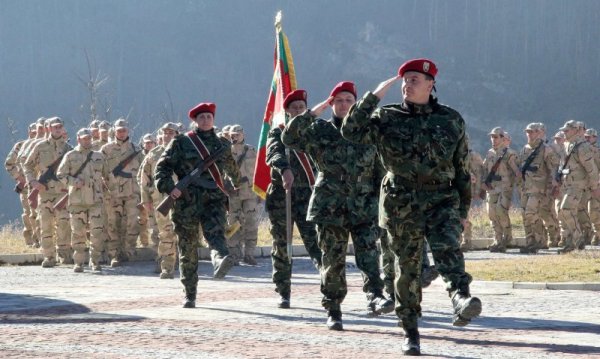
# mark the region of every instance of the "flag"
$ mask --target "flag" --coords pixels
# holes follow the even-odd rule
[[[266,145],[268,134],[271,128],[285,122],[285,114],[283,103],[286,95],[297,88],[296,80],[292,56],[287,37],[282,30],[281,19],[281,12],[278,12],[276,19],[275,27],[276,33],[276,37],[274,59],[274,72],[268,97],[259,139],[257,160],[256,160],[253,184],[253,191],[265,200],[267,188],[271,181],[270,174],[270,169],[266,163]]]

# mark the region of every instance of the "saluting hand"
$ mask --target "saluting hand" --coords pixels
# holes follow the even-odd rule
[[[331,101],[333,100],[333,96],[330,96],[329,98],[322,102],[318,104],[310,110],[310,113],[316,117],[319,117],[324,111],[326,109],[331,106]]]
[[[399,75],[397,75],[384,81],[380,83],[374,91],[373,94],[381,101],[389,89],[394,83],[403,78]]]
[[[289,169],[285,169],[282,175],[283,185],[283,186],[286,191],[291,190],[294,180],[293,172]]]

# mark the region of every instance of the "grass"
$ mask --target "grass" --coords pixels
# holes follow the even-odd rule
[[[39,253],[39,248],[31,248],[26,246],[22,234],[22,225],[20,223],[12,222],[8,224],[0,227],[0,254],[18,254]]]

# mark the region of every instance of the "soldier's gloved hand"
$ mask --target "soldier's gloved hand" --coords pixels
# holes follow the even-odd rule
[[[316,117],[319,117],[324,111],[326,109],[331,106],[333,100],[333,96],[330,96],[329,98],[313,107],[310,111],[310,113]]]
[[[289,190],[291,190],[294,180],[293,171],[292,173],[291,169],[285,169],[283,173],[282,174],[283,186],[286,191]]]
[[[397,75],[384,81],[380,83],[374,91],[373,94],[381,101],[391,86],[396,82],[403,78],[399,75]]]
[[[178,199],[182,194],[182,193],[178,188],[174,188],[170,193],[169,195],[174,199]]]

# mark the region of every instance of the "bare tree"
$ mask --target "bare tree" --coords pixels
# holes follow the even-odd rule
[[[104,96],[104,98],[100,98],[100,88],[105,85],[109,78],[107,75],[103,75],[100,71],[96,69],[95,63],[92,62],[86,49],[84,49],[88,72],[86,78],[80,75],[76,75],[88,91],[90,104],[89,108],[91,120],[99,119],[98,112],[98,107],[103,106],[102,114],[108,119],[111,109],[110,101],[108,96]]]

